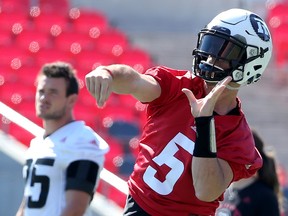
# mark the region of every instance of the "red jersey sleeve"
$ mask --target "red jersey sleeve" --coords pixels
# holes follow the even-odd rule
[[[234,175],[233,177],[233,181],[236,181],[242,178],[246,178],[251,176],[255,174],[258,169],[262,166],[262,159],[260,155],[255,146],[252,134],[249,126],[245,118],[243,113],[239,106],[240,115],[236,115],[214,116],[216,128],[217,152],[218,157],[227,161],[232,169]]]

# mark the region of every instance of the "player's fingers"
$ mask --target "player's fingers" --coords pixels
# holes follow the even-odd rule
[[[230,76],[227,77],[217,83],[217,85],[215,85],[215,86],[209,94],[210,97],[218,98],[221,94],[228,84],[232,79],[232,77]]]
[[[231,83],[232,77],[230,76],[228,76],[216,84],[220,87],[220,88],[225,87],[227,86],[230,81]]]
[[[93,72],[88,73],[85,77],[85,82],[87,90],[94,96],[95,92],[95,84],[94,80],[95,82],[95,76],[94,78]]]
[[[100,91],[99,92],[97,103],[99,107],[103,107],[104,105],[111,93],[112,92],[111,89],[109,82],[105,81],[107,82],[102,82],[100,86],[99,84],[99,89],[96,91]]]
[[[85,77],[85,84],[88,91],[91,92],[91,86],[90,81],[91,83],[90,78],[87,74]]]
[[[93,94],[92,94],[94,98],[95,98],[98,105],[99,107],[99,103],[101,95],[101,87],[102,83],[99,80],[99,78],[95,77],[92,82],[93,88]]]
[[[183,88],[182,90],[183,94],[184,92],[187,98],[188,98],[189,102],[190,105],[194,103],[195,101],[196,103],[196,99],[192,91],[186,88]]]

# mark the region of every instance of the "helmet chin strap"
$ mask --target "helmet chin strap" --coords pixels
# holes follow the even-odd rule
[[[238,87],[233,87],[228,84],[226,87],[227,89],[232,90],[239,90],[241,86],[241,85]]]

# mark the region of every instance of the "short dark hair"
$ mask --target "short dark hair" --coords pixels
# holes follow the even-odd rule
[[[45,76],[49,78],[63,78],[66,80],[67,86],[66,92],[66,96],[68,96],[72,94],[78,94],[79,92],[79,88],[78,79],[76,74],[76,70],[73,68],[71,64],[65,62],[57,61],[56,62],[48,63],[44,64],[40,70],[37,80],[39,77],[44,75]]]

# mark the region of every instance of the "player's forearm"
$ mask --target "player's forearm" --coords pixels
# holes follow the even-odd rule
[[[209,202],[214,200],[218,198],[225,190],[231,182],[233,176],[232,171],[228,163],[222,159],[216,158],[209,158],[193,157],[192,166],[193,186],[194,184],[195,193],[197,198],[203,201]]]
[[[152,101],[160,96],[161,92],[161,88],[157,81],[153,77],[149,75],[141,74],[129,66],[125,65],[115,64],[114,65],[104,66],[104,68],[108,69],[113,78],[112,83],[112,91],[119,94],[129,94],[137,99],[142,102],[148,102]]]
[[[113,83],[112,88],[113,92],[120,94],[130,94],[134,92],[135,90],[135,81],[140,78],[139,77],[140,74],[131,67],[126,65],[116,64],[112,64],[114,65],[105,66],[104,68],[108,69],[113,78]]]

